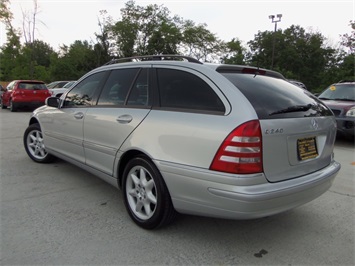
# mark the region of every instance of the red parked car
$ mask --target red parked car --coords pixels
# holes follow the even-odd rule
[[[8,106],[12,112],[18,109],[26,107],[31,108],[36,108],[44,105],[46,98],[50,97],[51,94],[43,81],[31,80],[15,80],[10,82],[1,96],[1,108],[5,110]]]

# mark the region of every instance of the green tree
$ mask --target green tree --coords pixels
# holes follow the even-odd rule
[[[50,77],[50,81],[61,80],[75,80],[79,78],[82,73],[83,72],[78,72],[73,65],[68,57],[58,57],[58,54],[53,54],[51,57],[51,64],[49,69]]]
[[[256,66],[264,68],[271,68],[272,62],[272,58],[273,42],[275,37],[275,51],[278,51],[279,47],[280,39],[282,39],[282,32],[283,31],[279,30],[275,32],[267,31],[262,32],[260,31],[254,36],[254,40],[250,40],[247,44],[248,44],[249,50],[247,54],[246,53],[246,58],[247,64]],[[277,69],[278,61],[279,56],[277,52],[275,52],[274,61],[274,68]]]
[[[97,63],[97,67],[109,61],[112,57],[110,53],[110,52],[113,48],[113,46],[110,42],[109,36],[110,32],[110,27],[111,27],[110,23],[113,19],[111,17],[107,15],[107,11],[105,10],[101,10],[100,12],[100,16],[98,20],[98,24],[100,29],[100,33],[95,33],[96,38],[97,42],[94,46],[94,50],[96,54]]]
[[[10,81],[9,80],[13,79],[12,71],[16,65],[16,61],[19,56],[21,47],[20,38],[20,31],[12,26],[13,14],[9,8],[10,0],[1,0],[0,5],[0,20],[5,26],[6,30],[7,42],[1,47],[0,58],[0,80]]]
[[[349,48],[350,52],[350,54],[355,54],[355,21],[350,21],[349,25],[351,28],[351,33],[349,34],[345,34],[341,35],[341,43],[344,47]]]
[[[339,60],[336,56],[339,51],[331,47],[325,46],[325,37],[318,33],[307,32],[300,26],[293,25],[283,31],[279,30],[276,32],[259,32],[252,41],[248,42],[250,50],[248,57],[249,63],[253,65],[257,65],[261,67],[269,68],[272,60],[273,38],[275,39],[274,69],[284,74],[285,78],[299,80],[303,82],[307,87],[313,91],[317,90],[322,86],[326,71],[331,71],[331,69],[338,65]]]
[[[122,19],[106,27],[110,29],[108,35],[111,42],[113,42],[116,49],[113,54],[118,57],[129,57],[135,55],[162,54],[181,54],[191,56],[204,61],[220,61],[225,44],[217,38],[217,36],[209,31],[206,24],[202,24],[196,25],[193,21],[189,20],[185,21],[180,17],[176,15],[172,16],[169,10],[165,7],[151,4],[144,7],[136,5],[134,1],[128,1],[123,9],[120,10]]]
[[[121,9],[121,13],[122,19],[113,24],[110,28],[111,30],[110,35],[112,40],[117,48],[115,52],[117,57],[129,57],[138,54],[138,55],[159,54],[174,54],[178,53],[177,47],[181,41],[181,34],[179,26],[180,18],[176,16],[172,17],[169,10],[165,7],[154,4],[148,5],[145,7],[136,5],[134,1],[128,1],[123,9]]]
[[[9,79],[7,80],[20,79],[35,79],[48,81],[49,77],[49,73],[50,57],[54,52],[52,48],[47,44],[42,41],[36,40],[30,44],[26,43],[26,44],[22,46],[18,54],[15,59],[15,63],[10,72]]]
[[[62,79],[67,80],[71,79],[75,80],[77,79],[86,73],[97,67],[96,53],[92,45],[89,44],[88,41],[82,41],[76,40],[72,45],[68,46],[65,45],[61,46],[60,51],[58,56],[52,56],[51,59],[50,75],[53,80],[58,80]]]
[[[33,0],[33,9],[32,11],[24,10],[22,11],[23,21],[23,33],[25,41],[26,48],[26,52],[30,54],[29,66],[28,71],[29,69],[29,76],[30,80],[35,78],[35,74],[34,74],[36,63],[36,59],[34,53],[35,47],[35,33],[37,25],[37,16],[39,12],[39,7],[38,2],[37,0]]]
[[[196,25],[192,20],[186,20],[183,25],[182,34],[183,38],[180,50],[183,54],[197,58],[198,60],[207,61],[219,61],[222,56],[221,50],[222,52],[225,44],[217,38],[217,36],[208,30],[206,24],[202,24]]]
[[[237,64],[241,65],[245,64],[245,60],[246,48],[242,46],[241,41],[236,38],[233,38],[232,40],[226,43],[224,48],[225,50],[224,55],[222,58],[222,63],[229,64]]]

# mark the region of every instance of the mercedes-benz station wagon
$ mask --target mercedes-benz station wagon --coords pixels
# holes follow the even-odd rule
[[[189,57],[170,55],[153,55],[113,61],[86,74],[67,92],[59,98],[51,97],[46,100],[46,105],[34,110],[24,135],[24,146],[30,158],[36,162],[47,163],[58,157],[76,165],[94,174],[122,190],[123,200],[130,216],[135,223],[146,229],[153,229],[170,223],[178,213],[232,219],[250,219],[268,216],[289,210],[313,200],[328,190],[341,166],[334,160],[333,151],[337,128],[334,116],[328,107],[307,91],[288,82],[280,73],[255,67],[204,63]]]

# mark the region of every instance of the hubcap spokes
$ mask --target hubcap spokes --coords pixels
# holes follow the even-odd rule
[[[150,174],[145,168],[140,166],[135,166],[137,167],[132,168],[128,175],[127,179],[126,188],[127,197],[130,208],[133,212],[139,219],[146,220],[152,217],[156,209],[157,202],[156,187],[153,179]]]
[[[30,133],[27,138],[27,142],[28,150],[30,151],[31,155],[37,159],[44,159],[47,154],[44,143],[43,144],[43,139],[41,131],[36,130],[31,132]]]

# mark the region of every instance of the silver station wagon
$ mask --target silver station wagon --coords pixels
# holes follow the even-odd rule
[[[256,67],[202,63],[190,57],[170,55],[153,55],[113,61],[86,74],[67,92],[59,98],[51,97],[46,100],[46,105],[34,110],[24,135],[24,146],[30,158],[38,163],[47,163],[58,157],[76,165],[94,174],[122,190],[124,203],[130,216],[135,223],[146,229],[154,229],[170,223],[178,213],[232,219],[250,219],[272,215],[297,207],[318,197],[329,189],[341,166],[333,159],[333,149],[337,129],[335,119],[329,108],[307,91],[288,82],[280,73]]]

